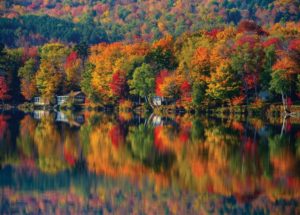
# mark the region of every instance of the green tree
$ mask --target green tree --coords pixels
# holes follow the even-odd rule
[[[269,86],[271,78],[272,68],[276,60],[276,56],[275,47],[273,46],[271,46],[264,49],[265,55],[263,67],[263,69],[260,75],[260,84],[262,89],[264,90],[268,90],[270,86]]]
[[[155,74],[153,70],[149,64],[147,64],[143,63],[141,67],[136,68],[133,74],[133,79],[129,81],[129,85],[131,90],[130,92],[135,95],[142,96],[140,97],[145,97],[146,101],[148,101],[148,98],[154,94],[155,84]],[[151,101],[150,104],[151,106]]]
[[[6,54],[4,44],[0,43],[0,75],[5,75],[5,70],[6,58]]]
[[[288,108],[287,100],[287,96],[291,94],[292,92],[292,88],[295,88],[298,70],[298,66],[297,65],[289,56],[289,55],[284,54],[281,58],[277,60],[275,64],[272,68],[273,70],[271,76],[270,86],[270,90],[271,90],[277,94],[280,94],[282,98],[282,101],[285,114],[289,114],[291,112]]]
[[[291,82],[290,81],[287,77],[286,75],[286,71],[281,69],[277,69],[272,72],[271,77],[270,86],[270,90],[276,93],[281,95],[282,99],[283,106],[284,110],[285,113],[289,112],[287,105],[287,95],[289,91]]]
[[[177,66],[177,64],[176,59],[170,50],[163,50],[160,46],[149,53],[148,54],[145,58],[145,62],[150,65],[151,65],[155,72],[159,72],[160,71],[163,69],[174,70]]]
[[[195,83],[192,88],[192,100],[194,105],[199,106],[203,101],[205,97],[206,84],[204,83]]]
[[[96,95],[98,95],[95,90],[92,86],[91,82],[92,78],[92,74],[94,70],[95,66],[93,64],[89,63],[86,66],[85,70],[83,71],[81,83],[80,82],[81,90],[84,92],[88,99],[92,101],[93,102],[97,102],[99,101],[99,97]]]
[[[36,71],[35,60],[31,58],[25,62],[24,66],[19,69],[18,71],[18,75],[20,79],[21,83],[21,92],[23,96],[24,96],[26,100],[31,100],[36,93],[35,75]]]
[[[6,55],[5,57],[4,74],[7,78],[7,83],[10,89],[9,93],[12,99],[12,103],[17,103],[22,98],[20,88],[21,84],[18,75],[18,70],[22,65],[22,61],[23,49],[19,48],[20,49],[9,49],[5,50]]]
[[[90,52],[88,44],[85,42],[80,42],[80,43],[75,45],[74,49],[82,60],[83,65],[83,67],[87,58],[90,54]]]
[[[243,84],[243,90],[246,96],[247,105],[252,92],[257,98],[258,94],[259,80],[259,76],[261,72],[263,63],[263,54],[262,49],[258,42],[256,37],[251,37],[243,36],[237,43],[243,43],[238,46],[232,57],[231,65],[236,74],[238,74],[239,78]]]

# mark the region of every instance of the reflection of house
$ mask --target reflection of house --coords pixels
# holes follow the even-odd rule
[[[63,96],[56,96],[56,99],[57,105],[61,105],[67,101],[69,97],[70,96],[65,96],[67,95]]]
[[[84,115],[76,115],[75,117],[75,121],[81,124],[83,124],[85,122]]]
[[[148,119],[146,120],[146,124],[151,125],[157,127],[155,126],[169,125],[176,126],[176,122],[169,118],[160,116],[158,115],[156,115],[152,113]]]
[[[66,115],[62,112],[57,112],[56,117],[56,119],[55,120],[59,122],[64,122],[68,123],[69,121]]]
[[[33,115],[34,119],[40,120],[41,119],[47,116],[49,116],[50,112],[49,111],[39,110],[34,110]]]
[[[55,121],[58,122],[62,122],[67,123],[73,126],[78,126],[78,127],[83,124],[84,124],[85,118],[84,120],[84,115],[80,114],[67,114],[63,112],[59,112],[61,111],[57,112],[56,113]]]
[[[160,116],[156,116],[156,115],[152,117],[152,125],[156,126],[163,125],[163,121],[161,117]]]
[[[56,99],[57,105],[61,105],[65,103],[67,101],[74,102],[72,103],[79,104],[83,104],[85,101],[85,97],[84,93],[83,93],[79,91],[77,92],[72,92],[67,95],[57,96],[56,95]]]
[[[34,105],[40,106],[47,105],[49,104],[49,100],[45,99],[41,97],[34,97]]]

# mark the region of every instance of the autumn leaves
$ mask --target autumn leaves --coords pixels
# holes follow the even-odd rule
[[[170,35],[152,43],[141,41],[130,43],[120,42],[108,44],[102,43],[89,47],[86,43],[81,43],[74,46],[57,43],[50,43],[38,48],[34,47],[9,51],[5,50],[7,61],[11,61],[18,71],[18,77],[21,83],[21,92],[25,99],[29,101],[35,96],[40,96],[51,101],[58,94],[66,94],[72,91],[83,91],[91,103],[102,105],[119,105],[120,101],[128,101],[135,102],[142,98],[151,105],[151,97],[156,96],[166,98],[178,107],[189,109],[196,109],[201,106],[217,107],[221,105],[237,105],[244,104],[249,105],[256,102],[263,102],[262,94],[269,94],[268,102],[278,102],[283,96],[285,105],[288,98],[295,101],[300,90],[299,78],[300,34],[299,25],[295,23],[277,24],[265,29],[250,21],[243,21],[236,27],[231,26],[209,30],[203,30],[190,34],[184,34],[175,39]]]

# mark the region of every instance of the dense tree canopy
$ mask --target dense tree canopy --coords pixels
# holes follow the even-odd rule
[[[237,25],[241,20],[250,19],[255,21],[264,25],[268,25],[280,22],[298,21],[300,17],[298,0],[289,1],[281,0],[265,0],[261,1],[251,0],[242,1],[214,0],[201,0],[197,1],[191,0],[146,1],[120,0],[109,1],[103,0],[75,0],[71,1],[51,0],[28,0],[24,1],[16,0],[3,0],[0,4],[1,17],[0,22],[0,42],[10,46],[17,46],[23,43],[36,44],[42,44],[52,39],[59,40],[65,42],[76,42],[85,41],[90,44],[94,44],[105,41],[113,42],[122,40],[131,41],[136,41],[141,39],[149,41],[153,41],[168,35],[179,36],[185,32],[193,32],[200,29],[205,29],[210,30],[216,27],[220,27],[230,23]]]
[[[251,20],[242,20],[236,27],[232,25],[223,26],[212,24],[211,28],[198,30],[192,33],[187,32],[176,37],[166,34],[160,39],[150,42],[136,38],[130,42],[126,41],[107,43],[100,38],[95,45],[88,39],[69,41],[59,37],[66,35],[68,27],[83,34],[86,28],[79,28],[83,21],[88,26],[93,26],[94,21],[88,16],[75,24],[68,21],[49,17],[40,17],[40,19],[53,19],[54,25],[53,32],[46,33],[49,37],[45,42],[54,38],[64,42],[51,42],[41,46],[31,46],[25,43],[23,48],[12,49],[2,46],[0,66],[2,75],[6,77],[11,98],[21,101],[20,92],[27,101],[39,95],[50,100],[57,94],[64,94],[74,91],[82,90],[87,96],[87,101],[99,103],[103,105],[114,105],[125,100],[135,100],[142,97],[152,105],[151,98],[156,95],[165,98],[168,104],[172,103],[181,108],[194,108],[203,105],[226,105],[249,104],[266,101],[270,102],[281,101],[287,107],[287,101],[298,99],[300,86],[299,82],[300,64],[300,33],[299,22],[283,22],[264,27]],[[23,25],[32,25],[31,30],[40,29],[33,26],[34,20],[33,16],[19,16],[14,19],[24,19]],[[123,19],[131,15],[120,9]],[[21,45],[19,38],[14,45]],[[26,35],[20,31],[18,35]]]

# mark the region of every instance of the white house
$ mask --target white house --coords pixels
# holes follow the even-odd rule
[[[77,92],[72,92],[66,95],[62,95],[56,96],[56,104],[60,106],[61,105],[65,103],[70,97],[74,103],[79,104],[83,104],[85,101],[85,94],[79,91]],[[45,99],[41,97],[34,97],[33,101],[35,106],[42,106],[49,105],[50,103],[50,99]]]
[[[154,96],[152,99],[153,105],[156,106],[161,106],[164,100],[164,98],[159,96]]]
[[[61,105],[63,104],[70,98],[72,99],[74,103],[79,104],[83,104],[85,101],[85,97],[84,93],[83,93],[79,91],[75,92],[72,92],[66,95],[58,96],[56,96],[56,99],[57,105]]]

